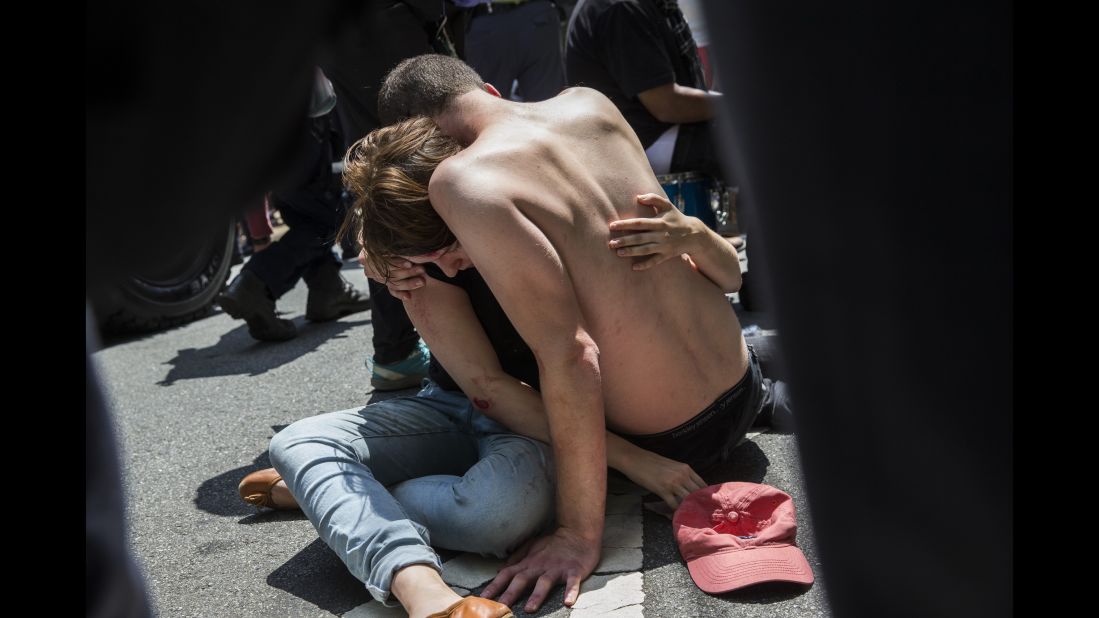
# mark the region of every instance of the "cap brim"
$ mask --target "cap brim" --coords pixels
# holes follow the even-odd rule
[[[803,553],[794,545],[778,547],[757,547],[749,549],[728,550],[688,561],[687,566],[693,580],[700,589],[711,594],[718,594],[761,583],[779,581],[807,584],[814,583],[814,575]]]

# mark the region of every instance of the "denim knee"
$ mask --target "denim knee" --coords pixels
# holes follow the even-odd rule
[[[525,541],[547,528],[554,518],[555,494],[553,485],[543,476],[524,483],[521,490],[497,493],[488,504],[465,504],[466,508],[459,508],[456,524],[468,530],[466,537],[471,551],[500,558],[504,558]],[[461,493],[463,488],[461,482],[454,487],[455,494]],[[456,495],[456,503],[461,504],[465,503],[460,496]]]
[[[269,455],[272,466],[284,476],[288,474],[287,465],[289,462],[287,457],[290,444],[295,441],[292,437],[292,429],[296,423],[295,423],[274,434],[269,445]]]
[[[310,443],[323,444],[330,448],[338,445],[342,433],[339,428],[336,413],[329,413],[296,421],[275,434],[270,441],[269,454],[273,467],[285,477],[291,476],[294,467],[308,462],[295,462],[295,447]],[[347,440],[355,438],[358,434],[348,433]]]

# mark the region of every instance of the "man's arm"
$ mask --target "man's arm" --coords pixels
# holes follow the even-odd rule
[[[682,85],[672,82],[640,92],[638,98],[647,111],[659,121],[672,124],[698,122],[710,120],[714,117],[714,111],[722,96],[719,92],[703,90]]]
[[[506,373],[501,366],[488,338],[476,317],[467,294],[458,287],[427,277],[425,285],[408,294],[405,307],[413,324],[463,392],[482,412],[516,433],[547,443],[551,441],[548,421],[540,394],[528,385]],[[658,495],[673,509],[691,492],[707,485],[689,465],[666,458],[641,448],[607,431],[606,438],[607,465],[621,472],[646,489]]]
[[[501,200],[496,191],[509,180],[476,175],[450,161],[438,167],[429,186],[431,202],[464,247],[522,338],[530,346],[538,362],[542,394],[556,461],[558,528],[553,534],[534,543],[523,561],[502,571],[484,593],[489,596],[508,586],[499,599],[507,605],[538,580],[527,606],[538,606],[558,580],[566,581],[565,603],[571,606],[579,593],[579,584],[598,564],[603,526],[606,486],[605,422],[597,345],[587,332],[569,274],[556,250],[545,234],[510,202]]]

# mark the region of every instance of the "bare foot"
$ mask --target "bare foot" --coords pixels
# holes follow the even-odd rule
[[[290,492],[284,480],[281,480],[272,487],[271,494],[271,499],[275,509],[298,509],[300,507],[293,495]]]
[[[432,567],[421,563],[402,568],[395,573],[391,586],[391,592],[401,603],[411,618],[422,618],[438,612],[443,612],[463,599],[444,583],[439,573]]]

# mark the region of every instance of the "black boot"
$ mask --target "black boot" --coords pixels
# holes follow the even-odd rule
[[[340,264],[336,262],[326,262],[304,278],[309,289],[305,316],[307,320],[320,322],[333,320],[346,315],[371,309],[371,298],[360,292],[340,275]]]
[[[249,270],[242,270],[240,274],[232,281],[226,291],[217,297],[217,302],[232,318],[245,320],[249,328],[249,333],[253,338],[263,341],[284,341],[294,338],[297,333],[296,328],[290,320],[277,318],[275,311],[275,302],[268,294],[266,284]]]

